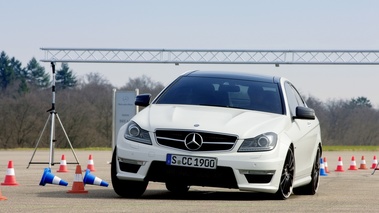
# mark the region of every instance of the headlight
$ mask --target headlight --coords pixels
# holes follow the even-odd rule
[[[238,151],[239,152],[250,152],[265,151],[269,151],[275,148],[275,147],[277,143],[277,134],[276,134],[272,132],[268,132],[257,136],[257,137],[246,139],[243,142]]]
[[[127,124],[127,126],[126,131],[124,135],[125,139],[127,139],[133,141],[151,145],[152,144],[148,131],[145,130],[139,127],[135,122],[132,121]]]

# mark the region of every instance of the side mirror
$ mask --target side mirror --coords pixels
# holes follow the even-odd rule
[[[296,109],[296,114],[294,118],[297,119],[301,119],[314,120],[315,118],[315,113],[313,109],[305,107],[299,106]]]
[[[136,95],[135,105],[140,106],[144,106],[144,107],[149,105],[150,103],[151,94],[142,94],[137,96]]]

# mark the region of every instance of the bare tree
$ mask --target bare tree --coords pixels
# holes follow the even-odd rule
[[[121,87],[121,90],[129,90],[134,91],[135,89],[139,89],[140,93],[141,94],[146,93],[150,93],[152,96],[152,98],[156,97],[159,93],[164,87],[162,83],[154,81],[149,77],[144,75],[140,76],[142,77],[133,78],[135,79],[129,78],[129,81],[124,85],[126,86]]]

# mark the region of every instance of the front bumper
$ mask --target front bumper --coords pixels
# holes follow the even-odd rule
[[[184,183],[188,185],[209,186],[215,187],[234,188],[244,191],[249,191],[271,193],[275,193],[278,189],[285,154],[281,154],[279,147],[269,152],[258,152],[240,153],[235,151],[219,152],[193,152],[173,149],[157,145],[147,145],[129,141],[123,138],[119,138],[117,148],[117,175],[118,179],[141,181],[141,180],[160,182],[175,181]],[[213,157],[217,158],[217,169],[192,168],[188,167],[166,165],[166,158],[167,154],[177,154],[193,156],[209,157]]]

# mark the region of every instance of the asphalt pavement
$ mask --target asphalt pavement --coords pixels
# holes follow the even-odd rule
[[[247,193],[232,189],[201,187],[192,187],[188,193],[182,196],[176,196],[168,192],[163,183],[149,183],[147,190],[140,199],[128,199],[120,198],[113,190],[110,177],[110,169],[111,151],[86,151],[80,150],[76,152],[82,170],[86,169],[90,162],[89,158],[91,154],[93,161],[92,165],[95,170],[90,174],[108,183],[108,187],[90,184],[86,184],[84,190],[89,192],[80,194],[66,193],[73,188],[76,176],[75,171],[77,167],[75,158],[71,150],[54,150],[54,162],[60,162],[62,155],[65,156],[68,172],[57,172],[60,168],[60,163],[50,167],[53,176],[68,182],[68,186],[57,185],[48,183],[44,186],[39,185],[45,168],[48,168],[49,156],[49,150],[38,150],[31,161],[33,150],[0,150],[0,183],[6,182],[9,161],[13,162],[14,180],[19,186],[8,186],[0,185],[0,193],[8,200],[0,200],[0,212],[108,212],[238,212],[378,212],[377,207],[379,191],[379,172],[372,174],[376,170],[370,169],[374,156],[379,155],[375,152],[324,152],[322,156],[327,158],[327,176],[322,176],[318,193],[313,196],[292,195],[288,200],[282,201],[275,200],[265,194]],[[349,170],[354,155],[356,167],[360,168],[362,156],[364,156],[368,169]],[[336,172],[339,157],[341,157],[343,172]],[[46,164],[32,164],[34,162],[46,162]],[[29,162],[32,162],[28,168]]]

